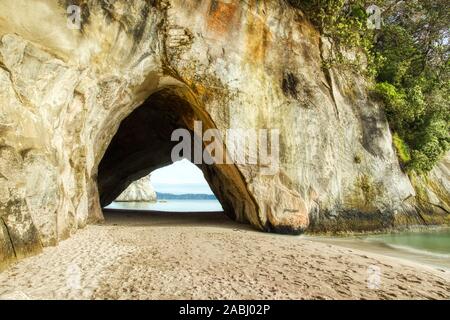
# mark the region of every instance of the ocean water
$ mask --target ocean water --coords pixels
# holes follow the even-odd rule
[[[395,249],[439,257],[450,258],[450,229],[442,229],[440,230],[421,232],[407,232],[395,234],[388,234],[372,236],[366,238],[367,241],[380,242]]]
[[[213,212],[224,211],[219,201],[215,200],[168,200],[166,201],[162,201],[145,203],[141,202],[114,202],[106,208],[109,209],[136,210],[166,211],[169,212]]]
[[[333,238],[329,237],[319,237],[319,241],[323,240],[328,243],[339,245],[346,247],[368,251],[389,256],[408,260],[450,270],[450,228],[444,228],[425,231],[411,231],[398,233],[362,236],[337,237]]]
[[[203,183],[179,183],[175,184],[155,182],[152,180],[152,184],[155,190],[160,193],[183,194],[213,194],[209,186],[206,181]],[[199,170],[198,167],[194,169]],[[153,179],[153,174],[151,178]],[[203,176],[203,173],[200,174]]]

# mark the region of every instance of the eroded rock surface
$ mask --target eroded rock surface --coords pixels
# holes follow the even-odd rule
[[[157,198],[156,193],[153,188],[151,184],[151,179],[149,175],[131,183],[119,196],[115,201],[118,202],[154,202]]]
[[[411,177],[411,179],[417,193],[416,200],[418,211],[425,224],[441,224],[443,223],[450,224],[450,153],[447,153],[445,157],[438,164],[427,176],[419,176],[415,175]]]
[[[368,96],[364,79],[360,75],[334,68],[324,69],[322,61],[329,55],[329,42],[311,25],[303,14],[282,1],[155,0],[117,1],[90,0],[75,1],[33,0],[1,0],[0,5],[0,254],[2,264],[38,251],[42,246],[55,245],[89,223],[102,220],[101,206],[111,201],[125,189],[129,182],[144,176],[153,169],[167,164],[172,145],[167,135],[177,126],[192,130],[193,120],[201,120],[206,128],[217,128],[224,136],[227,129],[277,129],[280,134],[280,168],[272,175],[264,174],[260,166],[252,164],[201,166],[206,178],[229,216],[261,230],[288,233],[299,233],[305,230],[318,231],[372,230],[402,225],[424,223],[414,189],[409,179],[401,170],[392,146],[391,135],[381,107]],[[149,124],[132,122],[130,131],[121,133],[121,120],[132,118],[142,108],[161,109]],[[155,152],[151,154],[134,150],[127,138],[139,131],[155,138],[135,145]],[[80,7],[80,29],[74,29],[67,11],[69,4]],[[429,215],[440,209],[448,198],[429,208]],[[439,198],[449,196],[447,190],[433,194]],[[441,178],[448,182],[448,170]]]

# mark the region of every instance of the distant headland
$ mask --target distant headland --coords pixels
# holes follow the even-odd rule
[[[212,194],[182,194],[162,193],[156,192],[157,198],[157,200],[217,200],[217,198]]]

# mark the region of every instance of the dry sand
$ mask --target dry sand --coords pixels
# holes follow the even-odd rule
[[[21,261],[0,274],[0,299],[32,299],[362,299],[450,299],[450,272],[365,252],[314,241],[305,237],[283,236],[258,232],[229,220],[220,213],[185,214],[115,212],[107,214],[107,222],[103,225],[90,225],[56,247],[46,248],[42,254]]]

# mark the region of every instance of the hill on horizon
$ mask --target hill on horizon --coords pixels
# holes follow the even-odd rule
[[[212,194],[189,194],[191,193],[185,194],[180,194],[164,193],[156,192],[157,196],[157,200],[217,200],[217,198]]]

